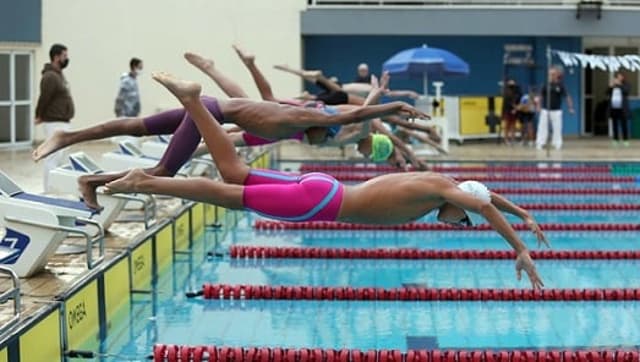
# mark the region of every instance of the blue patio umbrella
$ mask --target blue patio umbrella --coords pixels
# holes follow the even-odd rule
[[[456,55],[446,50],[424,46],[401,51],[390,58],[383,65],[383,70],[388,72],[392,75],[398,75],[402,77],[419,78],[423,79],[424,94],[427,95],[428,91],[428,77],[434,77],[441,78],[447,76],[468,75],[470,71],[468,64]]]

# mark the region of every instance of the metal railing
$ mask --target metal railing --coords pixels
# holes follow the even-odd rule
[[[21,305],[20,296],[20,281],[18,277],[14,271],[9,268],[0,266],[0,274],[6,275],[12,279],[13,283],[13,287],[10,289],[1,293],[0,296],[0,306],[10,300],[13,300],[13,316],[7,322],[0,326],[0,334],[1,334],[8,330],[16,324],[17,324],[20,319],[21,310],[20,312]]]
[[[120,199],[132,203],[139,203],[142,205],[143,213],[142,217],[128,216],[130,217],[121,217],[116,220],[116,222],[143,222],[146,230],[147,229],[156,222],[156,217],[157,207],[155,199],[153,195],[141,195],[113,194],[112,197]]]
[[[36,221],[20,219],[9,216],[5,216],[5,220],[11,222],[58,231],[66,232],[71,235],[78,235],[85,238],[86,244],[87,268],[92,269],[104,260],[104,229],[101,224],[93,220],[82,218],[77,218],[77,221],[86,224],[91,225],[97,228],[98,232],[94,238],[88,233],[80,229],[66,226],[48,224]],[[93,248],[96,243],[98,244],[98,256],[94,261],[93,254]]]
[[[315,7],[445,7],[449,8],[464,7],[533,7],[558,8],[576,8],[579,4],[592,3],[594,1],[574,0],[308,0],[308,6],[312,8]],[[603,0],[599,2],[603,8],[613,8],[618,7],[631,8],[635,7],[640,9],[640,0]]]

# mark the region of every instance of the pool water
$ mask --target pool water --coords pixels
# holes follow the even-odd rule
[[[136,294],[129,320],[116,326],[103,343],[104,350],[124,356],[141,356],[150,352],[154,343],[179,344],[210,344],[236,346],[263,346],[372,349],[379,348],[406,350],[410,348],[573,348],[589,346],[640,346],[640,304],[631,302],[460,302],[269,301],[239,300],[230,301],[193,299],[185,298],[185,291],[198,289],[203,283],[377,287],[391,288],[413,283],[429,287],[484,288],[528,288],[526,281],[516,281],[512,260],[390,260],[232,259],[227,255],[221,257],[207,257],[204,250],[198,255],[177,255],[175,265],[169,268],[158,279],[152,296]],[[256,232],[249,227],[253,218],[247,215],[216,248],[221,251],[231,245],[283,245],[343,247],[413,247],[479,249],[507,249],[506,244],[494,233],[482,231],[481,236],[466,232],[410,233],[366,232],[356,241],[348,231],[313,231]],[[538,260],[538,270],[548,288],[640,288],[640,260]],[[593,232],[575,233],[549,233],[556,249],[637,249],[638,234],[631,232],[608,233],[609,243]],[[203,238],[214,238],[216,232],[208,231]]]
[[[113,325],[101,347],[103,352],[121,355],[108,360],[140,359],[149,354],[154,343],[177,344],[214,344],[223,346],[352,349],[417,349],[422,348],[499,349],[565,348],[640,346],[640,302],[477,302],[357,301],[205,300],[199,298],[186,298],[185,292],[200,289],[203,283],[307,286],[398,287],[416,285],[437,288],[528,288],[528,282],[516,280],[513,260],[349,260],[232,258],[227,254],[231,245],[357,248],[482,249],[508,250],[508,244],[493,231],[417,231],[413,232],[314,230],[259,231],[252,228],[253,222],[261,218],[241,212],[237,226],[224,235],[210,228],[203,236],[206,247],[188,254],[176,254],[174,265],[166,268],[156,280],[151,294],[134,294],[131,308]],[[537,260],[536,264],[547,288],[640,288],[640,260]],[[640,250],[640,232],[616,232],[559,231],[546,233],[554,250]],[[561,211],[533,210],[533,214],[540,223],[638,223],[640,211]],[[508,197],[518,203],[596,203],[639,204],[640,195],[518,195]],[[497,182],[492,187],[515,188],[544,188],[548,187],[613,189],[638,187],[635,183],[574,183],[555,186],[551,183],[513,183]],[[535,237],[529,232],[518,232],[530,249],[537,249]],[[419,222],[435,222],[435,215],[427,215]],[[206,251],[215,251],[218,256],[209,256]],[[520,222],[515,217],[508,217],[510,222]]]

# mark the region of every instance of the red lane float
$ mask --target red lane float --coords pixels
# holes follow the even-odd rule
[[[247,246],[231,246],[229,250],[231,258],[293,258],[316,259],[482,259],[497,260],[514,259],[516,255],[512,250],[435,250],[406,248],[392,249],[376,248],[372,249],[358,248],[319,248]],[[548,250],[538,251],[533,250],[529,252],[534,259],[557,259],[561,260],[574,259],[640,259],[640,250],[612,250],[608,251],[596,250]]]
[[[321,221],[301,222],[291,222],[260,220],[256,220],[253,228],[263,230],[383,230],[406,231],[468,231],[470,230],[483,231],[493,230],[490,225],[486,224],[477,225],[472,227],[458,228],[450,225],[437,223],[412,223],[393,225],[379,225],[355,224],[340,222]],[[543,231],[640,231],[640,224],[625,223],[621,224],[574,224],[548,223],[539,225]],[[526,231],[530,228],[525,224],[512,224],[513,228],[518,231]]]
[[[529,195],[533,194],[556,195],[636,195],[640,194],[640,188],[614,189],[569,189],[537,188],[492,188],[492,191],[501,194],[522,194]]]
[[[536,291],[532,289],[481,289],[467,288],[463,289],[402,287],[389,289],[368,287],[328,287],[306,286],[238,285],[210,284],[205,282],[201,291],[202,296],[206,299],[300,300],[307,300],[400,301],[636,301],[640,300],[640,289],[629,288],[625,289],[545,289]]]
[[[428,170],[435,172],[477,172],[524,173],[529,172],[552,173],[607,173],[611,172],[611,167],[606,165],[600,166],[555,167],[517,166],[453,166],[431,165]],[[393,166],[377,165],[335,165],[313,164],[303,164],[300,168],[300,172],[377,172],[381,173],[398,172],[402,172]]]
[[[535,176],[513,175],[496,176],[490,175],[481,175],[470,177],[463,175],[458,175],[454,178],[459,181],[474,180],[481,182],[540,182],[585,183],[589,182],[608,183],[636,183],[636,177],[630,176]],[[359,173],[337,172],[335,173],[328,173],[339,181],[367,181],[377,176],[367,173]]]
[[[475,350],[471,351],[450,349],[446,350],[409,350],[405,352],[397,350],[372,350],[364,351],[356,349],[312,349],[304,348],[298,349],[275,347],[259,347],[193,346],[186,346],[164,345],[158,344],[153,347],[153,362],[177,362],[198,361],[221,362],[239,362],[248,361],[255,362],[387,362],[539,362],[640,362],[640,350],[636,348],[623,349],[553,350]],[[187,356],[188,360],[182,357]]]
[[[582,210],[605,211],[615,211],[640,210],[640,204],[561,204],[541,203],[536,204],[520,204],[519,206],[527,210]]]

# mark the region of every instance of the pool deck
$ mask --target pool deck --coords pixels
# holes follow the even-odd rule
[[[613,147],[609,139],[569,139],[565,141],[565,146],[563,150],[539,151],[529,147],[500,145],[490,141],[472,143],[468,142],[462,145],[451,144],[449,156],[431,156],[427,159],[440,160],[473,161],[489,161],[510,160],[548,162],[559,161],[640,161],[640,141],[634,140],[630,147]],[[42,308],[55,301],[57,296],[65,292],[88,273],[84,254],[77,255],[58,255],[50,259],[45,271],[33,277],[21,280],[22,286],[22,320],[34,315]],[[7,173],[28,192],[42,193],[42,163],[31,162],[30,149],[14,150],[0,149],[0,169]],[[287,143],[280,146],[278,151],[280,159],[297,160],[325,159],[329,160],[350,159],[359,159],[354,149],[350,147],[345,149],[308,147],[293,143]],[[115,257],[146,230],[141,222],[129,222],[127,223],[115,223],[108,231],[105,242],[107,260]],[[83,151],[98,161],[102,153],[114,149],[115,145],[110,142],[92,142],[72,147],[67,152]],[[179,199],[159,199],[158,204],[158,220],[169,216],[182,206]],[[0,309],[0,325],[10,317],[13,310],[6,305]],[[9,279],[0,279],[0,293],[10,286]],[[68,239],[64,244],[76,244],[83,241],[76,239]]]
[[[86,263],[86,254],[56,255],[50,258],[45,270],[29,278],[21,278],[21,319],[25,320],[35,315],[49,304],[56,302],[56,298],[67,291],[89,273]],[[30,150],[0,150],[0,168],[6,173],[27,192],[38,193],[43,192],[42,177],[42,164],[33,162],[30,157]],[[116,222],[106,231],[105,240],[105,262],[113,259],[130,246],[134,240],[145,232],[145,225],[141,222]],[[157,214],[156,221],[169,217],[177,211],[182,205],[181,200],[173,198],[161,198],[156,201]],[[100,161],[100,156],[103,152],[114,149],[114,144],[107,142],[86,143],[70,150],[75,151],[83,151],[95,159]],[[0,308],[0,325],[12,317],[13,310],[7,304]],[[62,245],[76,245],[81,246],[85,244],[84,238],[67,238]],[[0,277],[0,292],[10,288],[12,283],[9,279]],[[131,216],[142,216],[142,211],[124,211]],[[97,258],[97,251],[93,254]]]

